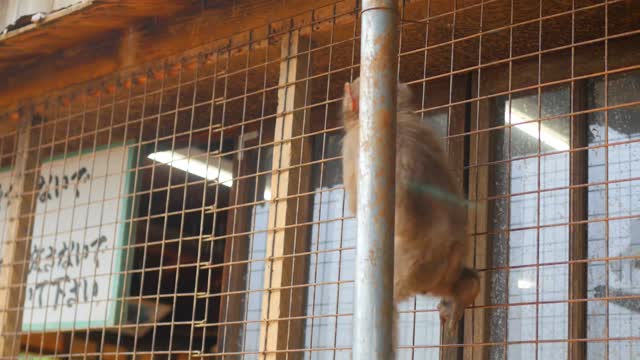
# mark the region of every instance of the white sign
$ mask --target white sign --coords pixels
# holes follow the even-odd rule
[[[23,315],[23,330],[51,330],[96,327],[115,324],[119,319],[125,264],[125,246],[128,242],[129,232],[130,205],[131,175],[129,171],[135,152],[125,147],[113,147],[107,149],[59,158],[43,163],[38,181],[38,186],[25,296],[25,309]]]

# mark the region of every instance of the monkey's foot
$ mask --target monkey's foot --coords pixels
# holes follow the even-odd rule
[[[440,314],[440,318],[441,324],[444,324],[447,330],[451,332],[455,329],[458,323],[461,319],[463,314],[463,308],[456,301],[449,299],[443,298],[438,305],[438,309]]]

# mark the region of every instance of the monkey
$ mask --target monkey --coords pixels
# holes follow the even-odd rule
[[[393,297],[395,305],[414,295],[429,295],[441,298],[438,308],[441,322],[448,331],[453,331],[462,317],[465,307],[472,304],[479,291],[480,283],[478,274],[474,269],[466,267],[464,263],[469,247],[466,231],[466,208],[454,199],[464,199],[447,164],[446,154],[437,136],[428,126],[421,123],[413,105],[413,93],[406,84],[397,84],[397,122],[396,139],[394,261],[394,292]],[[345,83],[341,117],[344,130],[342,145],[343,182],[348,198],[347,207],[357,217],[357,188],[359,145],[359,77],[350,83]]]

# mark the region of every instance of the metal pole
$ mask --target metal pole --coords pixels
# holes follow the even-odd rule
[[[394,358],[393,340],[393,275],[394,251],[396,108],[397,74],[397,55],[398,37],[397,32],[398,14],[396,0],[363,0],[361,22],[361,54],[359,111],[360,125],[360,138],[357,219],[357,239],[353,360],[389,360]]]

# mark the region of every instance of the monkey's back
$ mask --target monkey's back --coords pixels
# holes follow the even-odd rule
[[[466,228],[466,209],[455,202],[444,200],[430,192],[435,191],[447,195],[461,198],[459,187],[451,171],[447,166],[447,156],[442,147],[440,141],[430,128],[420,123],[417,116],[409,112],[398,112],[396,148],[396,205],[395,228],[395,299],[399,301],[419,293],[429,293],[433,295],[446,295],[452,283],[456,281],[461,270],[467,249]],[[355,126],[347,129],[343,142],[343,172],[345,188],[349,196],[349,208],[355,215],[357,200],[357,184],[359,148],[358,144],[359,128]],[[432,191],[421,191],[422,187]]]
[[[447,164],[447,156],[442,147],[440,141],[430,128],[420,123],[417,117],[410,113],[399,113],[397,131],[396,183],[395,262],[403,266],[396,266],[396,297],[401,300],[416,293],[430,293],[434,295],[445,295],[461,270],[467,249],[466,222],[466,208],[450,198],[462,198],[456,179]]]
[[[399,112],[396,136],[396,205],[395,228],[395,300],[400,301],[419,293],[427,293],[438,296],[447,295],[462,270],[467,245],[466,238],[466,208],[453,201],[448,201],[433,195],[434,191],[448,196],[461,197],[459,187],[451,171],[447,166],[447,155],[442,148],[440,141],[430,128],[420,123],[417,116],[409,112]],[[348,127],[343,142],[343,172],[345,188],[349,196],[349,209],[356,214],[359,146],[358,142],[359,130],[357,125]],[[429,191],[421,191],[422,187]]]

